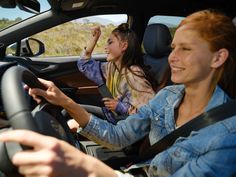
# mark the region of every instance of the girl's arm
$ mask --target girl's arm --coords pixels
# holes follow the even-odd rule
[[[101,30],[99,26],[92,28],[92,35],[88,42],[86,47],[84,49],[83,53],[81,57],[84,59],[90,59],[91,57],[91,55],[99,38],[101,34]]]

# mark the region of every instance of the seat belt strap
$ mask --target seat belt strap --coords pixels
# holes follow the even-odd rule
[[[112,98],[113,98],[113,97],[110,91],[106,85],[107,84],[103,84],[99,86],[98,89],[99,92],[103,98],[105,97]]]
[[[218,106],[208,111],[203,113],[172,132],[157,142],[145,151],[138,156],[137,160],[136,158],[132,164],[147,160],[152,158],[157,154],[161,152],[169,147],[175,142],[177,138],[181,137],[185,137],[189,136],[192,131],[196,131],[200,129],[213,124],[217,122],[233,116],[236,115],[236,99],[233,99],[228,101],[228,102]]]

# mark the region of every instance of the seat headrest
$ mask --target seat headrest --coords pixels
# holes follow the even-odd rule
[[[168,27],[166,25],[157,23],[158,24],[152,24],[147,26],[144,34],[143,41],[143,45],[146,52],[149,55],[156,58],[160,58],[170,53],[170,46],[172,39],[171,34]]]

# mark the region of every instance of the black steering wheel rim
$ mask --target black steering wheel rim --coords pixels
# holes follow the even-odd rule
[[[34,88],[36,87],[44,89],[44,86],[39,82],[37,78],[32,72],[25,68],[20,66],[14,66],[10,68],[3,74],[1,83],[2,99],[4,108],[6,112],[7,118],[8,118],[13,129],[26,129],[31,130],[37,132],[39,132],[39,130],[33,119],[31,112],[30,106],[27,100],[26,101],[25,91],[23,87],[23,83],[27,84],[30,87]]]
[[[26,98],[25,90],[23,84],[23,83],[27,84],[31,88],[38,88],[45,89],[44,85],[41,84],[36,76],[29,70],[21,66],[12,66],[4,72],[1,82],[1,89],[3,106],[12,129],[26,129],[30,130],[47,135],[56,137],[62,139],[79,148],[79,144],[75,139],[70,131],[68,126],[64,120],[62,116],[55,118],[59,111],[54,111],[53,115],[49,113],[49,109],[54,110],[58,107],[48,103],[39,104],[32,112],[29,102]],[[0,157],[5,158],[4,162],[0,158],[0,171],[6,172],[7,174],[10,170],[10,174],[14,169],[9,161],[11,154],[9,157],[9,151],[13,156],[12,150],[7,148],[7,144],[0,143]],[[63,130],[58,132],[58,129]]]
[[[13,129],[26,129],[45,134],[50,136],[54,136],[58,138],[63,139],[67,141],[71,144],[78,147],[78,145],[75,140],[68,126],[62,116],[61,112],[58,114],[59,107],[46,102],[43,103],[36,107],[33,112],[37,114],[33,114],[28,100],[26,100],[26,96],[24,86],[23,88],[23,83],[27,84],[31,88],[37,88],[46,89],[45,87],[31,71],[24,67],[20,66],[14,66],[6,70],[2,77],[1,84],[2,98],[3,104],[7,117],[9,120],[10,124]],[[62,126],[68,138],[63,138],[64,136],[62,131],[55,131],[59,133],[59,137],[54,134],[50,134],[43,126],[48,122],[53,130],[58,130],[58,125],[55,129],[55,124]],[[42,112],[44,112],[43,116],[44,120],[38,116]],[[50,120],[49,122],[44,118],[48,115]],[[40,123],[38,119],[42,119],[43,123]],[[45,112],[49,114],[45,115]]]

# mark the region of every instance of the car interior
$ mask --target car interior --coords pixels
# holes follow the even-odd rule
[[[117,159],[127,159],[131,156],[138,156],[140,148],[144,149],[144,140],[140,141],[126,149],[116,150],[110,150],[70,131],[66,121],[70,119],[69,115],[61,108],[50,104],[45,101],[39,105],[31,98],[27,95],[22,83],[26,84],[32,87],[44,88],[37,79],[38,77],[53,81],[64,93],[80,104],[99,106],[103,105],[101,100],[104,95],[95,83],[88,79],[81,73],[77,70],[77,61],[80,57],[80,52],[76,55],[65,54],[61,55],[57,54],[48,55],[49,46],[37,36],[41,31],[50,34],[46,37],[52,42],[51,46],[58,46],[60,40],[54,41],[55,36],[47,30],[53,29],[55,34],[58,26],[63,25],[64,31],[69,32],[68,36],[60,31],[60,37],[68,38],[72,36],[73,31],[69,30],[65,26],[78,19],[96,15],[110,15],[125,14],[125,22],[129,23],[131,29],[136,33],[143,48],[145,65],[150,66],[151,71],[157,81],[162,84],[160,87],[173,84],[170,79],[170,75],[168,63],[168,56],[170,52],[170,45],[175,27],[167,23],[156,22],[150,24],[150,19],[157,15],[183,18],[187,15],[200,9],[213,8],[220,10],[224,12],[233,19],[236,17],[236,7],[232,1],[216,0],[201,0],[197,1],[193,0],[188,1],[184,0],[171,1],[165,0],[148,0],[144,1],[124,0],[47,0],[48,6],[48,10],[42,11],[42,2],[35,0],[4,0],[0,2],[0,11],[5,10],[9,10],[17,8],[21,11],[31,14],[29,18],[23,19],[16,23],[0,29],[0,76],[1,80],[0,119],[0,133],[6,131],[13,129],[29,129],[47,135],[53,136],[66,141],[84,152],[100,159],[112,167],[116,168],[121,167]],[[26,148],[16,144],[4,143],[0,143],[0,177],[10,176],[20,176],[17,171],[16,167],[12,164],[10,159],[17,150]],[[76,42],[81,43],[82,47],[76,47],[77,43],[71,44],[79,51],[83,47],[86,37],[82,36],[77,32],[79,37],[74,39]],[[105,53],[95,53],[92,57],[103,62],[107,61]],[[68,45],[62,42],[61,50]],[[83,22],[93,24],[88,20],[84,19]],[[82,29],[85,33],[89,29],[85,27]],[[105,26],[113,26],[109,23],[103,26],[105,31]],[[72,52],[68,49],[68,53]]]
[[[154,77],[156,79],[157,83],[163,83],[164,85],[160,87],[166,86],[171,84],[169,68],[168,67],[168,56],[170,52],[171,51],[170,46],[172,39],[172,37],[168,27],[166,25],[157,23],[158,24],[152,24],[147,26],[144,33],[143,41],[143,46],[146,52],[144,55],[144,63],[147,65],[151,66],[151,73]]]

